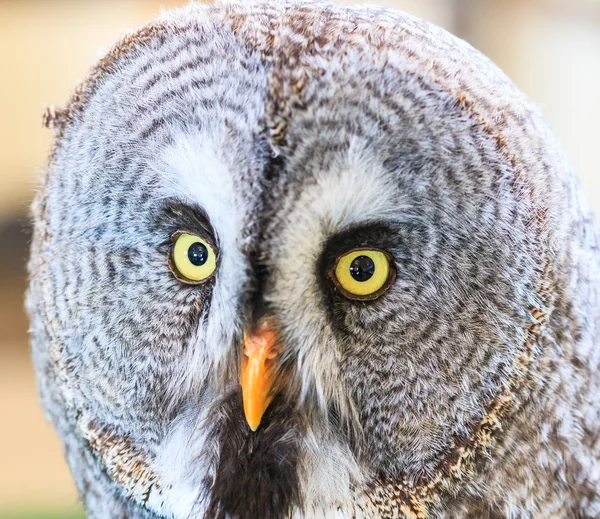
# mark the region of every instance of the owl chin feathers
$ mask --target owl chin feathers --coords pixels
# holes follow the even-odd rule
[[[332,415],[330,425],[315,429],[309,428],[307,415],[281,395],[277,396],[269,407],[257,431],[251,431],[245,420],[240,390],[233,390],[212,405],[209,412],[189,409],[181,414],[171,435],[165,439],[160,448],[161,454],[153,466],[159,476],[161,490],[160,505],[163,512],[174,511],[182,516],[196,513],[216,517],[277,517],[289,515],[300,509],[313,510],[317,517],[325,512],[325,500],[342,509],[354,498],[350,489],[364,484],[364,478],[351,452],[343,441],[347,432],[340,429],[339,421]],[[188,489],[183,497],[174,489]],[[151,494],[149,503],[160,500]]]

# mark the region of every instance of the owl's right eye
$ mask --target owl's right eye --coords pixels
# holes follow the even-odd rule
[[[169,266],[175,277],[179,280],[188,284],[201,284],[209,280],[212,276],[216,269],[217,258],[214,250],[207,240],[199,236],[192,234],[180,232],[174,234],[172,238],[173,244],[170,251],[169,260]]]

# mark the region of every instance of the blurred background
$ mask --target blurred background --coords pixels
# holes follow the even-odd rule
[[[41,114],[45,105],[63,105],[78,80],[84,77],[91,64],[127,29],[143,23],[164,8],[184,5],[184,1],[128,0],[0,0],[0,62],[3,66],[0,76],[0,518],[68,518],[83,517],[69,472],[63,458],[59,442],[38,406],[33,371],[30,365],[26,318],[23,311],[23,294],[26,285],[25,268],[29,238],[28,208],[39,171],[44,167],[52,133],[41,128]],[[600,0],[381,0],[376,3],[397,7],[438,24],[468,41],[491,58],[539,105],[558,134],[596,212],[600,215],[600,165],[597,157],[600,138]]]

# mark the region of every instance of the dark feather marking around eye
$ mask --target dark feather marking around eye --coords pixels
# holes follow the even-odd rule
[[[215,252],[218,252],[219,241],[207,215],[205,211],[200,207],[187,205],[177,200],[167,200],[164,204],[160,216],[161,222],[166,223],[165,236],[167,236],[165,244],[171,244],[171,235],[178,231],[188,232],[202,237],[208,240],[211,245],[215,246]]]
[[[404,243],[403,236],[410,236],[414,231],[415,223],[381,222],[372,222],[365,225],[345,230],[331,237],[326,244],[317,265],[317,276],[321,289],[324,305],[328,312],[330,322],[335,333],[338,333],[341,341],[348,336],[345,324],[346,313],[348,304],[365,306],[372,305],[374,301],[365,301],[349,300],[344,297],[337,297],[328,274],[339,256],[352,249],[359,247],[370,247],[389,251],[393,256],[396,264],[400,266],[396,271],[396,277],[401,279],[407,277],[401,266],[407,266],[410,261],[410,254]]]
[[[392,253],[395,259],[403,257],[402,253],[405,247],[402,241],[400,230],[395,228],[394,225],[380,222],[374,222],[362,226],[346,230],[330,238],[327,243],[322,254],[319,264],[319,268],[322,280],[326,280],[328,270],[333,266],[337,258],[348,251],[360,247],[381,249]]]

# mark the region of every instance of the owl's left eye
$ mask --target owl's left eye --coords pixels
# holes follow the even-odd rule
[[[212,246],[203,238],[196,235],[181,232],[173,234],[173,245],[171,248],[169,259],[169,265],[175,277],[182,282],[190,284],[200,284],[205,282],[211,278],[216,268],[216,255]]]
[[[342,294],[348,298],[358,300],[372,300],[378,298],[389,288],[396,278],[396,274],[391,255],[385,251],[378,249],[370,249],[363,248],[352,250],[338,257],[329,275]]]

